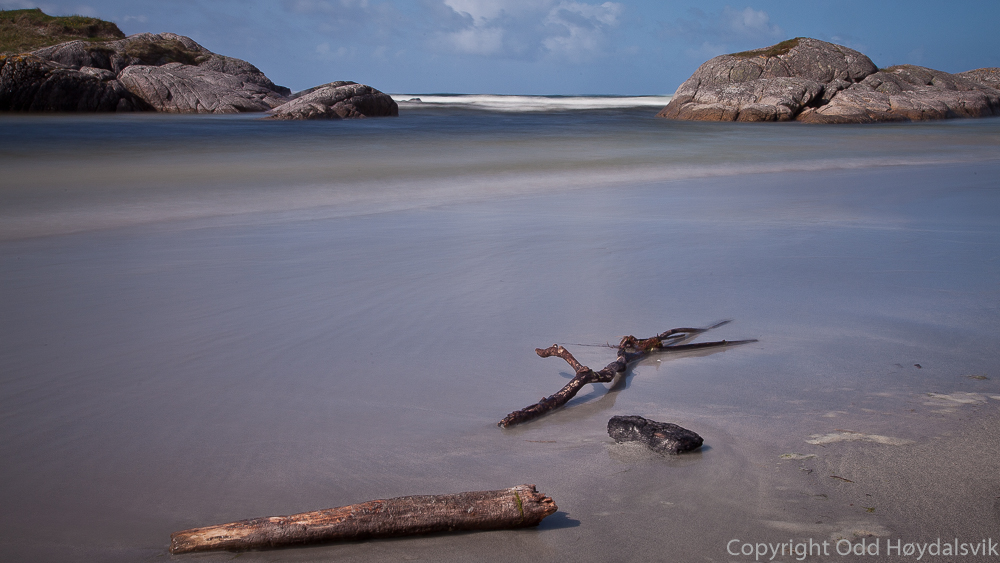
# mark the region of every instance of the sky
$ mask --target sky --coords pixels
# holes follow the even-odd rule
[[[918,0],[737,1],[601,0],[271,0],[0,0],[0,9],[39,8],[51,15],[88,15],[115,22],[126,34],[170,32],[188,36],[214,52],[250,61],[276,83],[298,90],[337,80],[353,80],[389,93],[478,93],[544,95],[669,95],[707,59],[721,54],[768,46],[789,38],[805,36],[840,44],[864,52],[880,67],[910,63],[955,73],[980,67],[1000,67],[1000,36],[994,22],[1000,21],[1000,3],[996,0],[953,0],[949,2]]]

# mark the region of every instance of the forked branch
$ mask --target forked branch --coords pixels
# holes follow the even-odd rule
[[[507,427],[529,421],[560,407],[568,402],[586,385],[592,383],[611,382],[617,375],[626,371],[629,365],[657,351],[669,351],[673,352],[745,344],[757,340],[721,341],[692,344],[685,344],[704,332],[726,324],[731,321],[724,321],[706,328],[674,328],[651,338],[639,339],[631,335],[623,337],[617,348],[617,358],[601,370],[596,372],[580,363],[572,354],[561,345],[555,344],[547,348],[534,350],[541,357],[557,356],[565,360],[575,370],[575,376],[561,389],[551,396],[542,398],[539,402],[525,408],[511,413],[498,422],[498,426]]]

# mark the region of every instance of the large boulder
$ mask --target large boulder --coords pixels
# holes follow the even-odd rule
[[[105,69],[84,66],[76,69],[29,54],[0,57],[0,111],[39,112],[110,112],[143,111],[151,109],[142,99],[131,92],[115,79],[114,73]]]
[[[669,104],[658,115],[674,119],[728,121],[785,121],[793,119],[804,107],[820,102],[829,84],[833,89],[845,87],[878,70],[869,58],[854,50],[810,38],[796,38],[767,48],[716,57],[701,65],[693,75],[679,87]]]
[[[990,69],[980,69],[960,76],[908,65],[879,70],[866,55],[846,47],[809,38],[796,38],[766,48],[716,57],[706,62],[678,88],[671,101],[657,116],[674,119],[726,121],[782,121],[797,120],[815,123],[844,123],[913,120],[1000,115],[1000,94],[993,85],[997,75]]]
[[[30,53],[0,57],[0,111],[153,111],[179,113],[217,113],[264,112],[289,101],[290,89],[275,84],[253,65],[245,61],[213,53],[190,38],[170,33],[153,34],[145,33],[108,41],[74,40],[38,49]]]
[[[206,69],[201,66],[185,65],[177,61],[160,66],[132,65],[125,67],[117,78],[127,89],[159,112],[176,113],[219,113],[264,112],[285,103],[287,98],[264,86],[246,80],[241,76]]]
[[[352,82],[338,81],[319,86],[296,94],[292,100],[272,110],[268,119],[287,120],[359,118],[377,116],[398,116],[398,105],[390,96],[368,86]]]
[[[170,33],[139,33],[119,40],[98,42],[86,41],[71,41],[31,52],[41,58],[58,62],[72,68],[79,68],[84,66],[107,69],[119,74],[127,67],[135,65],[156,66],[178,63],[238,77],[247,82],[257,84],[284,96],[290,95],[290,89],[275,84],[253,65],[245,61],[213,53],[188,37]]]

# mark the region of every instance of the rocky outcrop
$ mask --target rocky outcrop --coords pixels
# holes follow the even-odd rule
[[[133,65],[125,67],[118,76],[118,81],[127,89],[159,112],[176,113],[220,113],[263,112],[287,103],[287,98],[270,89],[253,82],[248,82],[239,76],[175,62],[161,66]]]
[[[183,113],[215,113],[264,112],[287,102],[291,91],[275,84],[249,62],[214,54],[189,38],[169,33],[155,34],[143,33],[112,41],[71,41],[40,49],[27,54],[0,57],[0,111],[153,111]]]
[[[0,57],[0,110],[26,112],[115,112],[144,111],[152,109],[147,103],[124,87],[111,71],[87,66],[75,69],[28,54]]]
[[[903,65],[888,68],[869,75],[863,80],[837,93],[827,104],[814,108],[806,108],[796,119],[808,123],[861,123],[895,121],[917,121],[964,117],[982,117],[1000,115],[1000,91],[965,77],[923,67]]]
[[[144,109],[175,113],[227,113],[267,111],[288,101],[289,90],[273,83],[258,69],[248,62],[215,54],[189,38],[171,33],[154,34],[144,33],[117,40],[100,42],[72,41],[34,51],[31,56],[70,71],[90,68],[101,70],[108,86],[116,92],[126,92],[145,103]],[[68,99],[61,107],[70,107],[73,103]],[[110,111],[103,107],[90,111]]]
[[[294,99],[272,110],[268,119],[288,120],[307,119],[334,119],[376,116],[398,116],[398,105],[391,97],[371,87],[351,82],[338,81],[316,87],[297,94]]]
[[[1000,68],[981,68],[955,74],[956,76],[968,79],[996,89],[1000,89]]]
[[[275,84],[253,65],[245,61],[216,54],[187,37],[171,33],[152,34],[140,33],[119,40],[102,42],[72,41],[34,51],[34,55],[74,68],[86,66],[107,69],[118,75],[127,67],[136,65],[159,66],[177,63],[237,77],[246,82],[262,86],[281,95],[287,96],[291,94],[289,89]]]
[[[678,88],[671,101],[657,116],[674,119],[725,121],[783,121],[796,120],[813,123],[850,123],[915,120],[1000,115],[1000,92],[989,84],[997,78],[996,69],[981,69],[958,75],[907,65],[879,70],[866,55],[846,47],[809,38],[797,38],[766,48],[716,57],[706,62]]]
[[[242,60],[215,54],[189,38],[171,33],[152,34],[144,33],[109,41],[70,41],[36,50],[30,53],[0,57],[0,111],[99,112],[124,111],[151,111],[175,113],[213,113],[272,112],[272,119],[314,119],[398,115],[398,107],[391,97],[370,87],[349,82],[336,82],[320,86],[293,96],[288,88],[276,85],[252,64]]]
[[[81,16],[54,17],[43,13],[39,8],[33,9],[0,10],[0,54],[15,54],[28,52],[44,47],[77,39],[87,39],[93,41],[122,39],[126,35],[112,22]]]

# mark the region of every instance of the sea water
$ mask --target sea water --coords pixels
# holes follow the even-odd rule
[[[0,557],[7,561],[162,561],[173,531],[260,516],[287,514],[383,498],[535,484],[561,507],[537,529],[343,544],[243,555],[251,560],[581,560],[733,559],[726,542],[869,537],[923,541],[995,531],[994,425],[1000,394],[997,344],[1000,332],[1000,119],[848,126],[671,122],[654,117],[664,99],[503,97],[404,94],[398,118],[316,122],[269,122],[250,116],[0,116]],[[591,385],[559,413],[504,431],[495,422],[559,389],[573,373],[562,360],[537,358],[533,349],[560,342],[595,369],[615,359],[612,345],[624,334],[646,337],[676,326],[707,326],[726,318],[734,321],[700,338],[759,341],[714,352],[649,358],[613,385]],[[688,427],[706,438],[701,452],[667,459],[610,441],[605,424],[615,414],[635,414]]]

